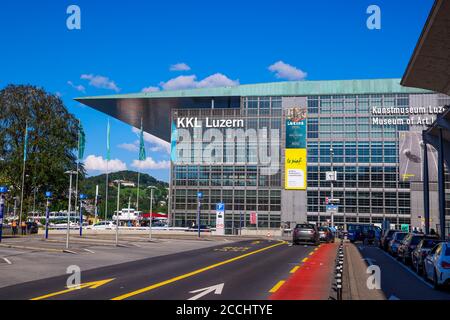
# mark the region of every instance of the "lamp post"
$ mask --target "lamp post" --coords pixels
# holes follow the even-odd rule
[[[49,223],[50,202],[50,200],[51,196],[52,198],[52,192],[48,191],[45,193],[46,203],[46,214],[45,231],[45,239],[48,239]]]
[[[116,221],[116,227],[115,242],[116,246],[118,246],[119,236],[119,215],[120,197],[120,188],[123,181],[124,180],[117,180],[115,181],[118,185],[117,198],[117,202]]]
[[[76,174],[78,172],[74,171],[67,171],[64,173],[69,174],[70,178],[69,187],[68,209],[67,220],[66,240],[66,249],[69,249],[70,228],[70,221],[71,205],[72,187],[72,175]]]
[[[2,240],[3,220],[4,216],[5,198],[5,196],[4,194],[8,192],[8,191],[7,187],[3,186],[1,186],[0,189],[0,243]]]
[[[149,241],[152,241],[152,222],[153,200],[153,192],[156,187],[154,186],[150,186],[148,187],[150,190],[150,207],[149,212],[150,210],[149,217]]]

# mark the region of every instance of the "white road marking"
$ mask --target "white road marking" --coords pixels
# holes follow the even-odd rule
[[[94,254],[95,252],[89,249],[87,249],[85,248],[84,250],[90,253]]]
[[[7,258],[3,258],[3,259],[7,264],[11,265],[13,263]]]
[[[223,283],[212,286],[188,292],[191,293],[199,293],[199,294],[192,297],[187,300],[197,300],[202,297],[212,292],[214,292],[214,294],[219,295],[221,294],[224,286],[224,283]]]
[[[401,300],[399,298],[392,294],[389,298],[388,300]]]
[[[429,288],[434,289],[433,285],[432,285],[418,275],[412,270],[407,266],[403,264],[398,261],[393,257],[379,248],[376,248],[385,254],[388,257],[403,268],[420,281],[424,284],[428,286]]]

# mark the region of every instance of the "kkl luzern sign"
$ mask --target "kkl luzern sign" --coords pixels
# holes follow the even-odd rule
[[[187,127],[177,128],[174,120],[172,127],[172,150],[171,154],[172,162],[177,165],[255,165],[260,166],[260,175],[273,175],[278,173],[280,168],[280,134],[279,129],[272,129],[262,128],[256,129],[250,128],[246,129],[238,128],[220,128],[202,127],[202,123],[193,118],[194,120],[186,122],[186,120],[182,122],[178,119],[180,125],[193,125],[193,127]],[[240,120],[229,120],[236,125],[241,126]],[[223,125],[216,122],[215,125]]]
[[[212,119],[206,118],[204,123],[206,128],[244,128],[244,119]],[[204,121],[200,121],[198,118],[192,117],[180,117],[182,118],[177,118],[176,123],[177,123],[176,128],[201,128]]]

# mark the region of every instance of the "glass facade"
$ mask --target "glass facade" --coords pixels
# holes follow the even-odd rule
[[[306,220],[323,223],[331,218],[326,212],[325,197],[331,197],[331,183],[325,179],[325,172],[333,170],[337,171],[337,181],[333,183],[334,198],[340,199],[339,208],[333,219],[337,225],[351,222],[370,223],[381,223],[385,217],[398,226],[411,223],[412,203],[410,182],[401,182],[399,175],[399,132],[422,129],[406,125],[408,115],[395,117],[405,122],[392,125],[380,125],[373,122],[372,107],[407,107],[412,105],[410,94],[359,94],[355,95],[314,95],[298,97],[308,111],[307,138],[308,165],[307,169]],[[178,109],[173,111],[172,120],[182,117],[244,119],[245,128],[268,128],[278,130],[281,138],[279,152],[279,173],[272,175],[263,175],[257,161],[252,162],[252,146],[239,144],[235,147],[246,153],[241,163],[217,165],[199,164],[180,165],[172,163],[171,174],[171,215],[175,226],[188,226],[197,220],[197,191],[203,192],[200,223],[215,227],[215,203],[225,202],[225,221],[226,233],[236,233],[239,226],[250,227],[250,212],[258,212],[258,228],[278,228],[284,223],[283,216],[284,168],[284,107],[284,100],[294,97],[249,96],[241,98],[240,108],[222,109]],[[430,93],[415,95],[427,101],[433,99],[443,104],[450,102],[448,97]],[[387,115],[375,115],[381,120],[393,116]]]

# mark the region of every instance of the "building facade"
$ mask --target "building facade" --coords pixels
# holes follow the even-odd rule
[[[433,93],[401,93],[388,92],[373,94],[347,94],[291,96],[255,96],[241,97],[239,108],[174,109],[172,116],[173,124],[181,117],[195,117],[200,123],[223,118],[244,120],[244,129],[255,128],[277,129],[280,139],[279,158],[279,171],[272,175],[262,175],[260,166],[250,158],[231,164],[194,163],[193,158],[191,164],[172,164],[171,177],[171,198],[170,211],[175,226],[188,226],[196,223],[198,207],[197,192],[203,192],[200,209],[201,224],[215,227],[216,203],[225,203],[225,230],[227,234],[236,233],[239,227],[276,229],[282,226],[286,227],[298,222],[306,221],[323,224],[331,222],[331,212],[327,213],[326,199],[331,197],[331,182],[325,179],[326,171],[337,171],[337,180],[333,184],[333,198],[339,200],[338,212],[333,214],[336,226],[348,223],[370,223],[381,224],[384,219],[399,228],[403,225],[411,225],[420,228],[422,224],[423,194],[421,183],[402,180],[400,170],[400,133],[405,132],[421,132],[423,125],[407,124],[411,115],[374,114],[373,108],[395,108],[406,109],[425,106],[435,107],[450,104],[450,97]],[[285,190],[284,159],[286,109],[304,106],[307,110],[307,191]],[[250,223],[251,213],[257,213],[257,225]],[[252,149],[248,146],[240,145],[247,153]],[[437,216],[437,209],[431,200],[432,210]],[[432,200],[438,196],[432,190],[431,195]],[[427,115],[433,119],[433,114],[427,110]],[[227,148],[225,139],[223,150]]]

